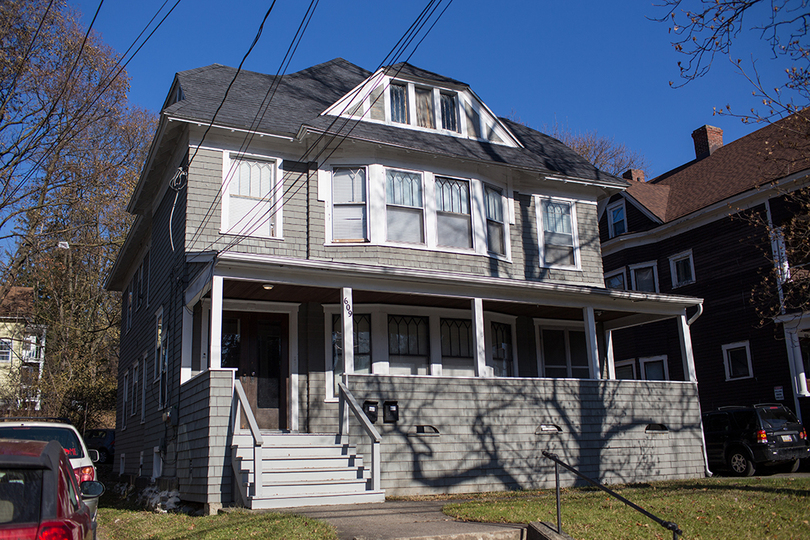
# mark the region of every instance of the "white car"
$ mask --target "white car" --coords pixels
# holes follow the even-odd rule
[[[75,427],[61,419],[37,418],[8,418],[0,420],[0,439],[49,441],[54,440],[60,443],[68,457],[78,485],[85,481],[94,481],[98,479],[94,462],[98,460],[98,452],[94,450],[88,450],[83,439]],[[87,501],[94,521],[98,504],[98,498]]]

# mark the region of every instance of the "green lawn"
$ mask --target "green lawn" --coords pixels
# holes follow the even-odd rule
[[[233,511],[212,516],[192,517],[182,514],[160,514],[149,511],[104,507],[99,509],[98,520],[100,528],[99,539],[110,540],[178,540],[182,539],[231,540],[246,538],[301,540],[336,540],[337,536],[334,527],[323,522],[300,516],[277,513],[250,513],[242,511]]]
[[[677,523],[686,539],[749,539],[753,540],[810,538],[810,478],[757,478],[746,479],[716,478],[622,486],[613,488],[618,493],[664,520]],[[602,539],[672,539],[672,533],[651,520],[601,491],[584,488],[562,490],[562,530],[577,540]],[[554,489],[540,492],[528,492],[482,498],[471,502],[451,503],[444,508],[444,513],[457,518],[475,521],[521,523],[544,521],[556,524],[556,504]]]

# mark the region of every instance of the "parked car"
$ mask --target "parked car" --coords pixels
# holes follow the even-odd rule
[[[115,429],[94,429],[86,432],[84,439],[86,444],[89,449],[94,449],[98,451],[99,456],[98,463],[107,463],[111,462],[115,452]]]
[[[70,462],[78,485],[86,481],[95,481],[97,477],[94,461],[98,461],[98,454],[96,450],[88,450],[82,438],[76,428],[60,419],[42,418],[9,418],[0,420],[0,439],[7,439],[48,441],[55,440],[61,445]],[[97,508],[97,499],[87,502],[95,518]]]
[[[784,471],[794,472],[799,468],[800,459],[810,457],[810,447],[805,429],[790,410],[779,404],[759,404],[751,406],[722,407],[715,411],[703,413],[703,426],[708,462],[711,470],[726,469],[736,476],[752,476],[760,466],[780,466]]]
[[[13,538],[23,540],[51,539],[56,540],[95,540],[96,524],[86,502],[97,500],[104,490],[104,485],[96,481],[88,481],[78,484],[67,456],[57,441],[0,440],[0,538]]]

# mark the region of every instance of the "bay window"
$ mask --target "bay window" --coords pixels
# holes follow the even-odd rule
[[[367,240],[366,177],[365,168],[336,167],[333,171],[332,194],[333,209],[332,224],[332,240],[338,242],[362,242]]]
[[[386,173],[386,197],[387,237],[389,241],[424,244],[424,228],[422,182],[421,174],[389,169]]]
[[[578,261],[575,210],[574,202],[570,201],[538,197],[540,214],[540,223],[537,229],[541,231],[541,267],[577,267]]]
[[[470,209],[470,190],[468,181],[440,177],[436,177],[435,187],[437,222],[437,243],[441,246],[461,248],[472,248],[472,229]]]

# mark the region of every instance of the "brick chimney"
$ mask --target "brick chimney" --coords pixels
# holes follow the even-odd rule
[[[723,133],[722,129],[713,126],[705,125],[692,132],[692,137],[694,141],[696,159],[702,159],[711,155],[714,151],[723,146]]]
[[[630,169],[622,174],[622,178],[629,180],[641,182],[645,182],[645,175],[643,171],[638,169]]]

